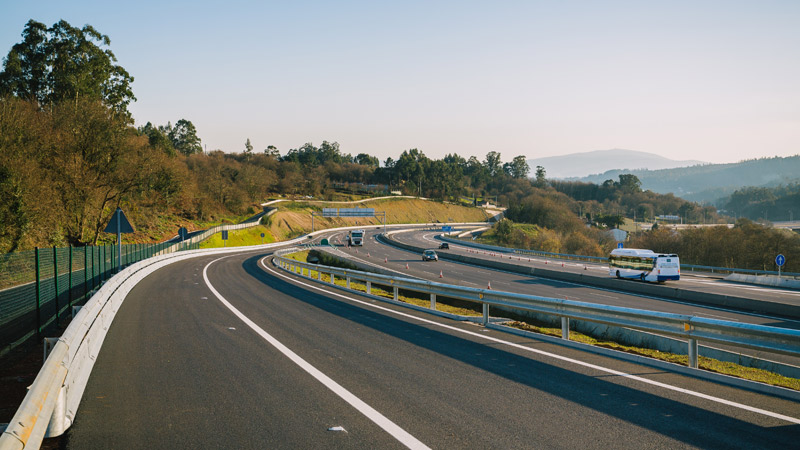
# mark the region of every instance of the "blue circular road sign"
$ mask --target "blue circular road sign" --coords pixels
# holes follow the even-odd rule
[[[775,263],[779,266],[783,266],[785,263],[785,259],[784,255],[780,254],[776,256]]]

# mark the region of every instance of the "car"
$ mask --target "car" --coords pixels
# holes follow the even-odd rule
[[[440,249],[449,249],[449,244],[446,242],[442,242],[444,243],[440,243],[439,248]]]
[[[428,249],[423,252],[422,256],[422,260],[425,261],[438,261],[438,257],[437,253],[433,250]]]

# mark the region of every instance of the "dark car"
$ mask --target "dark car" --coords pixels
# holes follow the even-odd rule
[[[449,249],[449,244],[446,242],[442,242],[444,243],[440,243],[439,248],[440,249]]]
[[[425,261],[438,261],[438,256],[434,250],[432,250],[428,249],[423,252],[422,256],[422,260]]]

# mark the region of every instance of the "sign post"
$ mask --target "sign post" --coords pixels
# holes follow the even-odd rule
[[[784,256],[785,255],[779,254],[776,257],[775,262],[778,267],[778,273],[779,279],[781,276],[781,269],[783,265],[784,265],[786,260]]]
[[[115,212],[105,229],[103,231],[107,233],[117,233],[117,239],[118,248],[117,257],[117,272],[119,272],[121,268],[121,258],[122,252],[121,233],[133,233],[134,230],[121,208],[117,207]]]
[[[221,235],[223,242],[223,247],[226,247],[226,242],[228,238],[228,230],[223,230],[221,231]]]

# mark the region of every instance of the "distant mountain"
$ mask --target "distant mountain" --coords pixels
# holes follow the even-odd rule
[[[609,179],[617,181],[620,174],[635,174],[642,183],[642,189],[649,190],[659,193],[672,193],[687,200],[702,202],[713,202],[743,187],[772,187],[800,182],[800,154],[789,157],[763,158],[728,164],[707,164],[681,168],[658,170],[612,170],[596,175],[588,176],[575,180],[600,184]]]
[[[616,169],[623,169],[629,172],[636,169],[660,170],[704,164],[702,161],[678,161],[669,159],[659,155],[644,152],[620,149],[602,150],[551,157],[539,158],[526,160],[531,168],[531,173],[535,173],[535,166],[545,167],[547,178],[563,178],[585,177],[593,174],[597,174]]]

